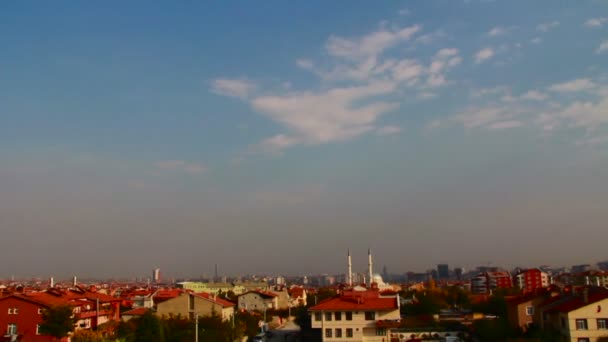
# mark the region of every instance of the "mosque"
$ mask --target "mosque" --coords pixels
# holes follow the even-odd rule
[[[385,283],[381,275],[377,273],[375,275],[373,272],[373,260],[372,256],[371,249],[368,249],[368,270],[367,274],[363,274],[362,278],[362,282],[354,282],[354,275],[352,271],[352,261],[349,249],[347,252],[347,266],[346,285],[356,291],[364,291],[368,289],[375,288],[379,289],[381,291],[385,291],[387,290],[392,291],[396,290],[395,287],[389,284]],[[365,286],[358,285],[360,284],[365,284]]]

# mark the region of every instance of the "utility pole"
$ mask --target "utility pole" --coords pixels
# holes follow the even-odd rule
[[[198,336],[198,320],[199,318],[198,313],[195,313],[195,342],[197,342],[199,341]]]

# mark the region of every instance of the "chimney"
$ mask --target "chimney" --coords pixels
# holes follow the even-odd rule
[[[54,286],[55,286],[53,277],[50,277],[49,280],[49,286],[50,288],[54,288]]]
[[[73,284],[72,284],[74,288],[76,287],[78,283],[77,282],[77,278],[75,275],[73,278]]]

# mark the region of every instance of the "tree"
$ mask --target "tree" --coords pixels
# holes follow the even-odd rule
[[[140,317],[136,322],[135,337],[135,342],[165,342],[163,328],[161,322],[157,316],[149,310]]]
[[[103,337],[101,333],[89,330],[80,330],[75,332],[71,339],[72,342],[103,342],[107,341]]]
[[[68,336],[72,332],[77,321],[73,314],[73,306],[65,304],[67,305],[60,305],[48,308],[42,312],[42,322],[39,330],[42,335],[48,335],[57,340]]]

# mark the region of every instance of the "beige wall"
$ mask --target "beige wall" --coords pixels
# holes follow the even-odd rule
[[[567,320],[569,329],[567,335],[570,339],[570,341],[577,341],[578,338],[585,337],[590,338],[590,342],[597,342],[599,337],[608,337],[608,329],[598,329],[597,323],[597,319],[608,319],[608,299],[604,299],[604,300],[591,304],[563,315]],[[576,319],[587,319],[587,330],[576,330]]]
[[[341,311],[341,320],[335,320],[335,311],[321,311],[321,320],[316,320],[315,312],[312,312],[312,328],[321,329],[323,342],[337,341],[368,342],[377,342],[388,341],[388,329],[383,329],[384,336],[376,336],[377,331],[376,326],[376,322],[380,320],[400,320],[400,313],[398,307],[392,310],[374,311],[376,316],[374,320],[365,320],[365,311],[352,311],[352,320],[346,320],[346,311]],[[346,328],[353,328],[353,337],[346,337]],[[325,337],[325,329],[332,329],[332,338]],[[337,339],[335,329],[342,329],[342,337]],[[326,321],[326,313],[331,313],[332,319]]]
[[[199,316],[210,316],[214,312],[222,317],[223,320],[230,320],[234,312],[234,307],[224,307],[210,300],[190,294],[184,294],[178,297],[162,302],[157,305],[157,315],[164,316],[174,315],[175,316],[179,315],[186,318],[192,317],[190,314],[198,313]],[[194,302],[194,307],[190,308],[190,298],[192,295]]]
[[[268,298],[263,297],[259,294],[255,292],[251,292],[238,296],[238,308],[241,309],[251,311],[256,310],[262,312],[266,309],[276,309],[278,306],[278,297]]]

